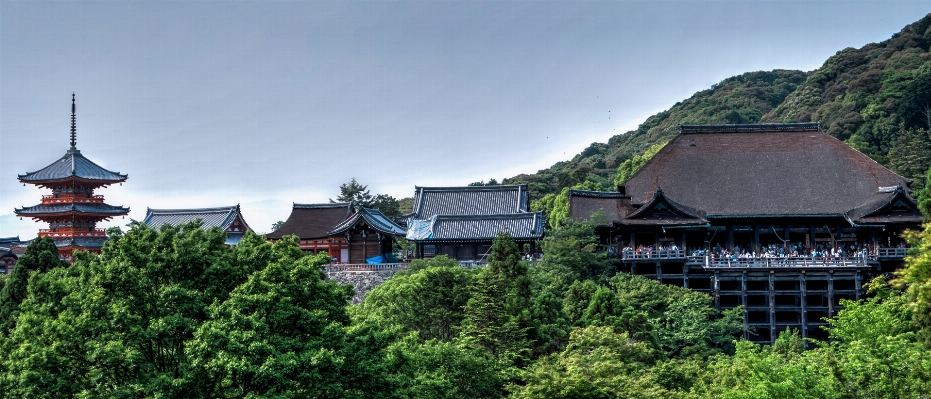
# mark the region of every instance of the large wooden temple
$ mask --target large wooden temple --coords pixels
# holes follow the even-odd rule
[[[80,250],[99,252],[107,238],[104,230],[95,228],[97,223],[114,217],[129,214],[130,208],[105,204],[103,195],[95,195],[94,190],[105,186],[125,182],[127,175],[105,169],[83,156],[76,146],[76,109],[73,95],[72,104],[70,147],[62,157],[53,163],[37,171],[17,176],[21,182],[52,190],[52,194],[42,196],[41,204],[15,209],[15,215],[22,217],[29,217],[49,224],[49,229],[39,229],[39,237],[53,237],[62,259],[71,259],[73,251]]]
[[[907,248],[900,234],[906,229],[918,229],[923,218],[909,194],[909,182],[846,144],[822,132],[819,123],[735,125],[682,125],[678,134],[642,168],[612,194],[575,190],[570,195],[570,217],[583,218],[600,209],[610,220],[598,230],[620,266],[631,273],[710,293],[719,308],[745,307],[746,337],[759,342],[773,342],[779,331],[796,327],[804,337],[825,338],[823,318],[833,316],[840,308],[840,299],[859,299],[864,293],[862,285],[874,276],[900,268]]]

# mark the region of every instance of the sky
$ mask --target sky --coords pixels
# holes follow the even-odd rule
[[[130,176],[124,184],[98,190],[110,204],[131,207],[129,216],[102,223],[97,227],[122,226],[145,217],[146,209],[213,207],[240,204],[245,220],[260,234],[288,216],[293,203],[322,203],[339,195],[339,186],[354,177],[374,194],[388,194],[398,198],[413,196],[414,186],[453,186],[535,172],[572,157],[590,144],[635,128],[648,117],[728,77],[751,71],[781,69],[813,70],[841,49],[882,41],[931,11],[927,2],[915,1],[593,1],[330,1],[24,2],[0,0],[0,237],[34,238],[42,224],[14,216],[14,208],[35,205],[51,190],[19,184],[17,175],[38,170],[60,158],[69,148],[71,93],[77,94],[77,149],[99,165]]]

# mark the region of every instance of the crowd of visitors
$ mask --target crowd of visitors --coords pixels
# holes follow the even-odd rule
[[[780,244],[769,244],[761,245],[759,251],[750,250],[749,245],[735,245],[734,249],[730,250],[717,243],[710,251],[700,248],[689,248],[683,251],[693,257],[704,257],[706,254],[710,256],[712,261],[718,260],[790,258],[837,259],[861,258],[876,255],[869,252],[865,246],[855,242],[837,242],[836,246],[830,243],[818,244],[813,248],[807,249],[802,242],[792,242],[787,245]],[[681,248],[674,244],[669,245],[639,245],[635,247],[628,246],[623,249],[624,257],[650,258],[657,257],[681,256],[681,253],[670,253],[670,251],[679,251]]]

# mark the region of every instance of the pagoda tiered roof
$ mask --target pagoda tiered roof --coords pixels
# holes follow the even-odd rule
[[[100,166],[83,156],[80,151],[72,147],[64,156],[51,164],[37,171],[24,174],[18,176],[19,180],[24,183],[39,184],[76,179],[92,183],[107,184],[121,183],[127,179],[127,175],[110,171]]]
[[[44,204],[14,209],[17,215],[40,218],[43,217],[52,217],[65,215],[73,213],[105,217],[110,217],[124,215],[129,213],[130,209],[126,207],[118,206],[114,206],[102,203],[67,203],[63,204]]]

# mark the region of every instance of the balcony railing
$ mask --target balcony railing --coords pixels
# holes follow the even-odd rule
[[[908,248],[892,247],[880,247],[877,251],[878,257],[883,258],[903,258],[907,255]]]
[[[39,229],[39,237],[64,238],[81,238],[88,237],[95,238],[106,237],[106,232],[102,229],[96,229],[89,231],[86,229],[59,229],[55,231],[48,229]]]
[[[687,258],[685,250],[661,250],[659,251],[640,251],[642,252],[626,251],[622,251],[622,260],[626,261],[641,260],[652,260],[675,259],[685,259]]]
[[[104,203],[104,196],[100,195],[94,195],[90,197],[80,196],[75,196],[61,195],[56,197],[55,195],[42,195],[42,204],[85,203]]]
[[[409,264],[405,263],[384,263],[382,264],[328,264],[323,267],[324,271],[330,272],[341,271],[370,271],[393,270],[406,270]]]
[[[706,257],[704,267],[712,269],[721,268],[721,269],[736,268],[819,268],[823,267],[832,268],[837,268],[850,267],[855,268],[870,267],[870,263],[876,260],[870,257],[814,258],[809,257],[795,258],[747,258],[723,259],[711,261],[710,257]]]

